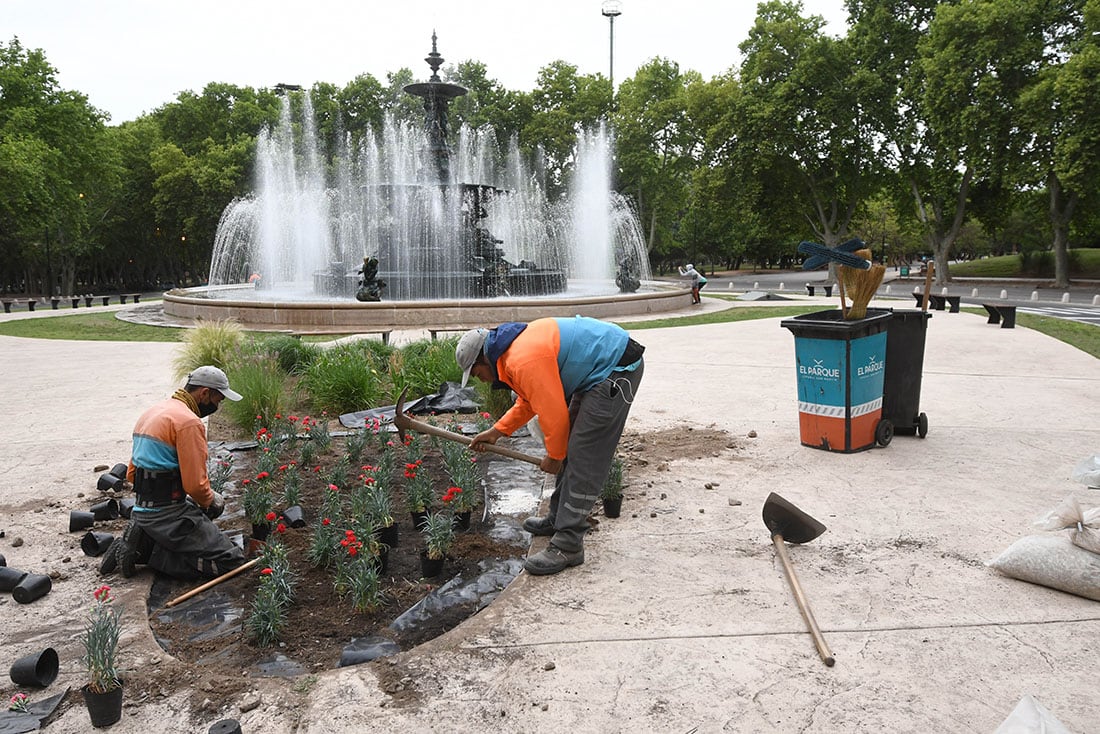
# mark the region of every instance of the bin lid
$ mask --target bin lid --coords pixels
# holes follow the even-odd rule
[[[866,318],[854,320],[844,320],[841,310],[837,309],[800,315],[781,321],[781,327],[789,329],[796,337],[835,339],[854,339],[882,332],[893,315],[892,310],[868,309]]]

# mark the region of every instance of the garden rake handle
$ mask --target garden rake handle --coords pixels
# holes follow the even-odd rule
[[[468,446],[473,442],[472,438],[418,420],[412,419],[405,415],[399,427],[408,428],[423,433],[462,443]],[[512,449],[482,442],[481,446],[485,451],[497,454],[505,457],[527,462],[537,466],[541,465],[542,459]]]
[[[835,664],[835,660],[823,636],[809,607],[788,555],[785,543],[781,534],[777,533],[772,535],[772,540],[783,565],[798,606],[801,613],[813,638],[816,647],[822,660],[827,666],[831,667]]]
[[[229,579],[258,564],[262,557],[257,557],[226,573],[205,583],[200,586],[173,599],[165,604],[166,608],[172,607],[197,595]]]

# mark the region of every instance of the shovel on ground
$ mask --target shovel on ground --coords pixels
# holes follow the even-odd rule
[[[471,444],[473,439],[469,437],[417,420],[407,415],[404,411],[404,403],[408,387],[401,392],[395,406],[394,424],[398,429],[403,441],[408,430],[435,436],[467,445]],[[493,444],[482,444],[482,448],[486,451],[510,458],[530,463],[537,466],[541,465],[542,459],[527,454]]]
[[[830,667],[834,665],[835,659],[829,649],[809,607],[788,555],[785,542],[800,544],[811,541],[827,530],[823,524],[775,493],[770,493],[766,500],[762,512],[764,522],[771,534],[772,540],[787,576],[800,611],[813,638],[816,647],[824,663]]]

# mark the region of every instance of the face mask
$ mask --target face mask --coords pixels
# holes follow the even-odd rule
[[[204,402],[202,403],[197,403],[200,417],[206,417],[217,411],[218,405],[212,402]]]

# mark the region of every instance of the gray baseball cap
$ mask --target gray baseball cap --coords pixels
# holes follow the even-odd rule
[[[465,387],[468,382],[472,368],[483,348],[489,334],[489,330],[484,328],[477,328],[466,332],[460,339],[456,346],[455,357],[459,368],[463,370],[461,385]]]
[[[232,401],[238,401],[242,399],[241,395],[230,388],[228,378],[224,371],[214,366],[207,365],[197,368],[187,376],[186,384],[211,388],[217,390],[228,399]]]

